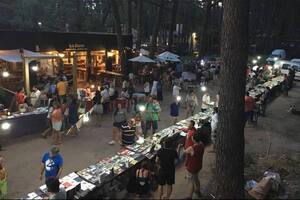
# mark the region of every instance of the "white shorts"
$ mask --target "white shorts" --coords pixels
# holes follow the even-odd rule
[[[56,131],[61,131],[62,126],[62,122],[55,122],[53,123],[52,124],[52,128]]]

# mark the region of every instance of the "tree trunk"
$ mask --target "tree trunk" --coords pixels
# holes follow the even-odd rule
[[[176,27],[176,18],[179,2],[178,0],[173,0],[173,6],[172,11],[171,22],[169,32],[168,47],[169,50],[171,51],[173,44],[173,32]]]
[[[216,186],[218,198],[233,199],[244,199],[244,105],[245,83],[245,72],[247,64],[248,36],[248,0],[224,0],[223,4],[224,6],[223,22],[222,27],[222,41],[221,52],[222,58],[221,81],[219,119],[219,134],[217,139],[216,172],[217,184]]]
[[[164,0],[160,0],[158,13],[155,23],[154,28],[153,26],[152,38],[150,46],[150,57],[153,58],[154,56],[154,54],[157,48],[157,38],[160,26],[162,19],[163,10],[164,4]]]
[[[127,12],[128,16],[128,28],[127,32],[130,36],[132,33],[132,0],[127,0],[127,10],[128,14]]]
[[[200,52],[201,56],[205,56],[207,53],[209,44],[210,32],[211,28],[210,24],[211,18],[211,6],[212,8],[211,2],[212,1],[208,0],[207,3],[205,14],[204,22],[202,32],[202,38],[200,40]]]
[[[137,35],[136,48],[139,50],[141,46],[142,35],[143,33],[142,28],[143,30],[142,25],[142,17],[143,13],[142,15],[143,9],[143,1],[139,0],[138,2],[137,0]]]
[[[115,30],[116,28],[117,40],[118,48],[120,59],[121,69],[123,75],[124,73],[124,76],[127,72],[125,64],[125,56],[123,43],[122,36],[121,22],[120,17],[118,6],[118,4],[116,0],[111,0],[112,10],[114,20]]]

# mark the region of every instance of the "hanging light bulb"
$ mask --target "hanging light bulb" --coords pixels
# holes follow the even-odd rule
[[[6,78],[10,76],[8,75],[10,75],[8,71],[3,71],[2,74],[3,77]]]

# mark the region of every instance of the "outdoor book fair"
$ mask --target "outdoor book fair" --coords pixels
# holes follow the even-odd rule
[[[93,98],[97,95],[96,91],[103,87],[114,88],[123,88],[124,76],[120,67],[120,56],[117,49],[116,38],[115,34],[81,33],[13,32],[9,31],[0,31],[1,38],[5,38],[0,45],[0,124],[1,132],[5,133],[7,137],[18,137],[31,134],[38,134],[48,129],[47,118],[51,96],[51,88],[61,81],[67,82],[67,94],[59,95],[64,98],[70,94],[81,103],[78,109],[79,118],[68,129],[79,129],[87,123],[98,107],[93,104]],[[114,192],[124,188],[128,188],[132,182],[132,176],[141,162],[146,160],[150,163],[154,163],[155,157],[157,152],[167,138],[172,140],[172,148],[176,149],[179,155],[178,164],[184,159],[183,146],[186,135],[181,129],[186,127],[191,120],[195,120],[197,129],[210,122],[213,112],[214,102],[210,102],[207,111],[200,112],[165,129],[156,132],[151,136],[140,137],[131,145],[124,145],[119,152],[82,169],[74,167],[74,171],[60,179],[61,187],[65,188],[68,199],[85,199],[107,197],[113,198]],[[185,63],[177,54],[166,51],[160,54],[154,59],[148,57],[149,52],[145,49],[135,50],[130,49],[132,37],[124,35],[125,47],[128,67],[137,74],[136,81],[141,84],[147,81],[151,82],[151,77],[155,74],[160,74],[165,83],[171,87],[175,85],[186,91],[191,89],[203,92],[207,91],[206,84],[214,75],[218,75],[221,65],[219,60],[200,60],[196,58]],[[246,89],[255,100],[257,105],[257,109],[254,114],[254,120],[263,113],[265,104],[262,103],[262,96],[268,96],[270,100],[278,96],[285,84],[286,76],[283,76],[275,65],[258,66],[255,61],[247,67],[247,84]],[[147,97],[146,91],[135,91],[132,96],[138,106],[137,112],[143,119]],[[128,110],[131,103],[122,94],[114,97],[114,103],[100,109],[111,112],[116,105],[120,104]],[[42,199],[47,197],[47,189],[45,184],[21,198],[26,199]],[[176,70],[168,72],[168,66],[172,66]],[[210,139],[210,134],[202,136]],[[177,96],[177,101],[181,100],[181,96]],[[259,76],[253,76],[259,72]]]

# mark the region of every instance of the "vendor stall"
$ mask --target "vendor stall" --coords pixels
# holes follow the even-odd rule
[[[76,199],[107,198],[113,198],[117,191],[126,188],[131,176],[135,171],[141,161],[148,159],[153,159],[160,148],[163,141],[167,138],[171,138],[173,142],[173,147],[176,149],[184,143],[185,134],[179,130],[188,126],[189,120],[195,120],[196,122],[210,119],[212,114],[212,109],[205,113],[200,113],[179,122],[177,124],[155,133],[152,138],[146,138],[143,142],[128,146],[122,149],[115,155],[99,161],[92,165],[91,165],[84,169],[76,171],[60,179],[61,185],[66,189],[68,198]],[[47,197],[47,193],[46,186],[44,185],[37,189],[37,190],[26,195],[25,199],[34,199]],[[197,129],[202,125],[197,123]]]

